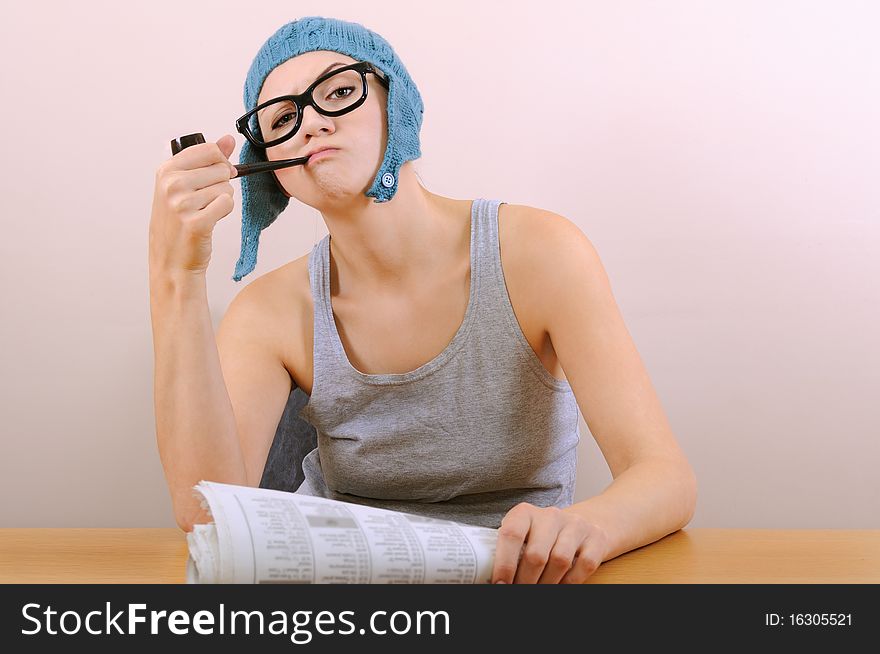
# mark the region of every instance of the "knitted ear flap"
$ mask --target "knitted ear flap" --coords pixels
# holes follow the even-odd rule
[[[242,223],[242,236],[241,251],[232,279],[237,282],[255,269],[260,235],[263,230],[274,222],[277,217],[289,204],[289,197],[278,190],[280,186],[274,177],[262,173],[241,177],[242,208],[246,213]],[[250,164],[266,161],[265,157],[258,157],[251,143],[245,140],[240,153],[240,164]]]
[[[290,198],[291,196],[285,189],[280,181],[277,176],[277,171],[272,171],[273,178],[278,189],[285,197]]]
[[[286,24],[276,31],[263,45],[252,62],[244,86],[244,101],[246,112],[254,108],[265,79],[274,68],[291,58],[305,52],[316,51],[338,52],[359,61],[366,61],[379,68],[387,82],[387,144],[384,157],[371,186],[364,194],[378,203],[390,201],[397,192],[400,168],[407,161],[421,158],[419,134],[424,110],[420,94],[404,65],[384,38],[359,24],[330,18],[310,16]],[[242,200],[242,239],[241,252],[232,280],[239,281],[255,268],[260,234],[287,207],[290,198],[274,174],[259,173],[241,178]],[[265,152],[246,141],[241,150],[239,163],[246,164],[265,161]]]

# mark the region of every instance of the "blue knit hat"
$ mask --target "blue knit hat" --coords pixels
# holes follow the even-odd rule
[[[255,108],[264,81],[272,70],[289,59],[305,52],[325,50],[341,53],[360,61],[366,61],[378,67],[389,83],[387,106],[387,145],[383,161],[371,186],[364,194],[378,203],[392,199],[398,187],[399,170],[405,162],[421,157],[419,134],[423,116],[423,103],[418,89],[389,43],[381,36],[359,24],[331,18],[309,16],[286,24],[276,31],[259,50],[251,65],[244,85],[244,102],[246,112]],[[281,189],[277,179],[270,172],[241,177],[242,209],[242,236],[241,251],[232,279],[237,282],[255,269],[260,232],[271,224],[289,203],[289,198]],[[266,161],[265,149],[253,147],[246,139],[240,153],[240,164],[250,164]]]

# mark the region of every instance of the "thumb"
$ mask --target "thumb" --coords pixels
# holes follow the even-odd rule
[[[216,142],[220,149],[227,158],[230,157],[235,147],[235,140],[233,136],[227,134],[222,137]]]

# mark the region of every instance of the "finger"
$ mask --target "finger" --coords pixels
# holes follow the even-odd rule
[[[218,139],[217,144],[224,156],[228,159],[232,153],[236,145],[235,140],[233,136],[227,134]]]
[[[217,163],[205,168],[187,171],[174,172],[168,183],[169,193],[189,193],[196,190],[207,188],[221,182],[228,182],[231,178],[231,167],[227,164]]]
[[[529,530],[531,519],[528,512],[514,507],[504,517],[498,531],[498,538],[493,569],[492,583],[513,583],[524,541]]]
[[[573,566],[562,578],[559,583],[564,584],[582,584],[597,570],[602,561],[602,556],[603,546],[599,538],[593,537],[588,537],[581,545],[577,553]]]
[[[586,537],[586,533],[582,526],[576,523],[568,523],[560,532],[550,552],[548,560],[541,575],[537,582],[541,584],[558,584],[560,580],[571,568],[579,549]]]
[[[225,193],[221,193],[205,207],[199,211],[191,218],[192,230],[193,232],[204,236],[210,234],[216,224],[226,216],[230,214],[234,206],[234,201],[231,195]]]
[[[557,520],[552,514],[542,512],[533,514],[530,528],[526,541],[525,548],[514,578],[514,584],[535,584],[543,572],[560,531]]]
[[[193,145],[182,150],[170,158],[169,163],[169,169],[176,170],[192,170],[205,167],[210,166],[216,163],[229,163],[228,158],[216,143],[202,143]]]
[[[219,162],[207,167],[193,171],[189,171],[184,173],[191,182],[194,189],[206,188],[219,182],[227,181],[231,178],[231,174],[233,169],[232,165],[227,162]]]
[[[194,212],[203,209],[215,199],[219,194],[224,193],[234,196],[234,190],[232,186],[228,181],[224,182],[221,181],[205,188],[183,195],[181,200],[176,206],[178,211],[187,212]]]

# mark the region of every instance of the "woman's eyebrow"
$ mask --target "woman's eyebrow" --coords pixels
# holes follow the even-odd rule
[[[315,80],[319,78],[336,66],[349,65],[345,62],[335,62],[332,63],[314,78]],[[292,90],[290,94],[296,94]]]
[[[347,64],[344,62],[336,62],[331,64],[320,73],[316,76],[315,80],[316,79],[322,76],[330,70],[335,66],[342,66]]]
[[[334,62],[317,75],[312,81],[317,80],[336,66],[340,66],[349,65],[344,62]]]

